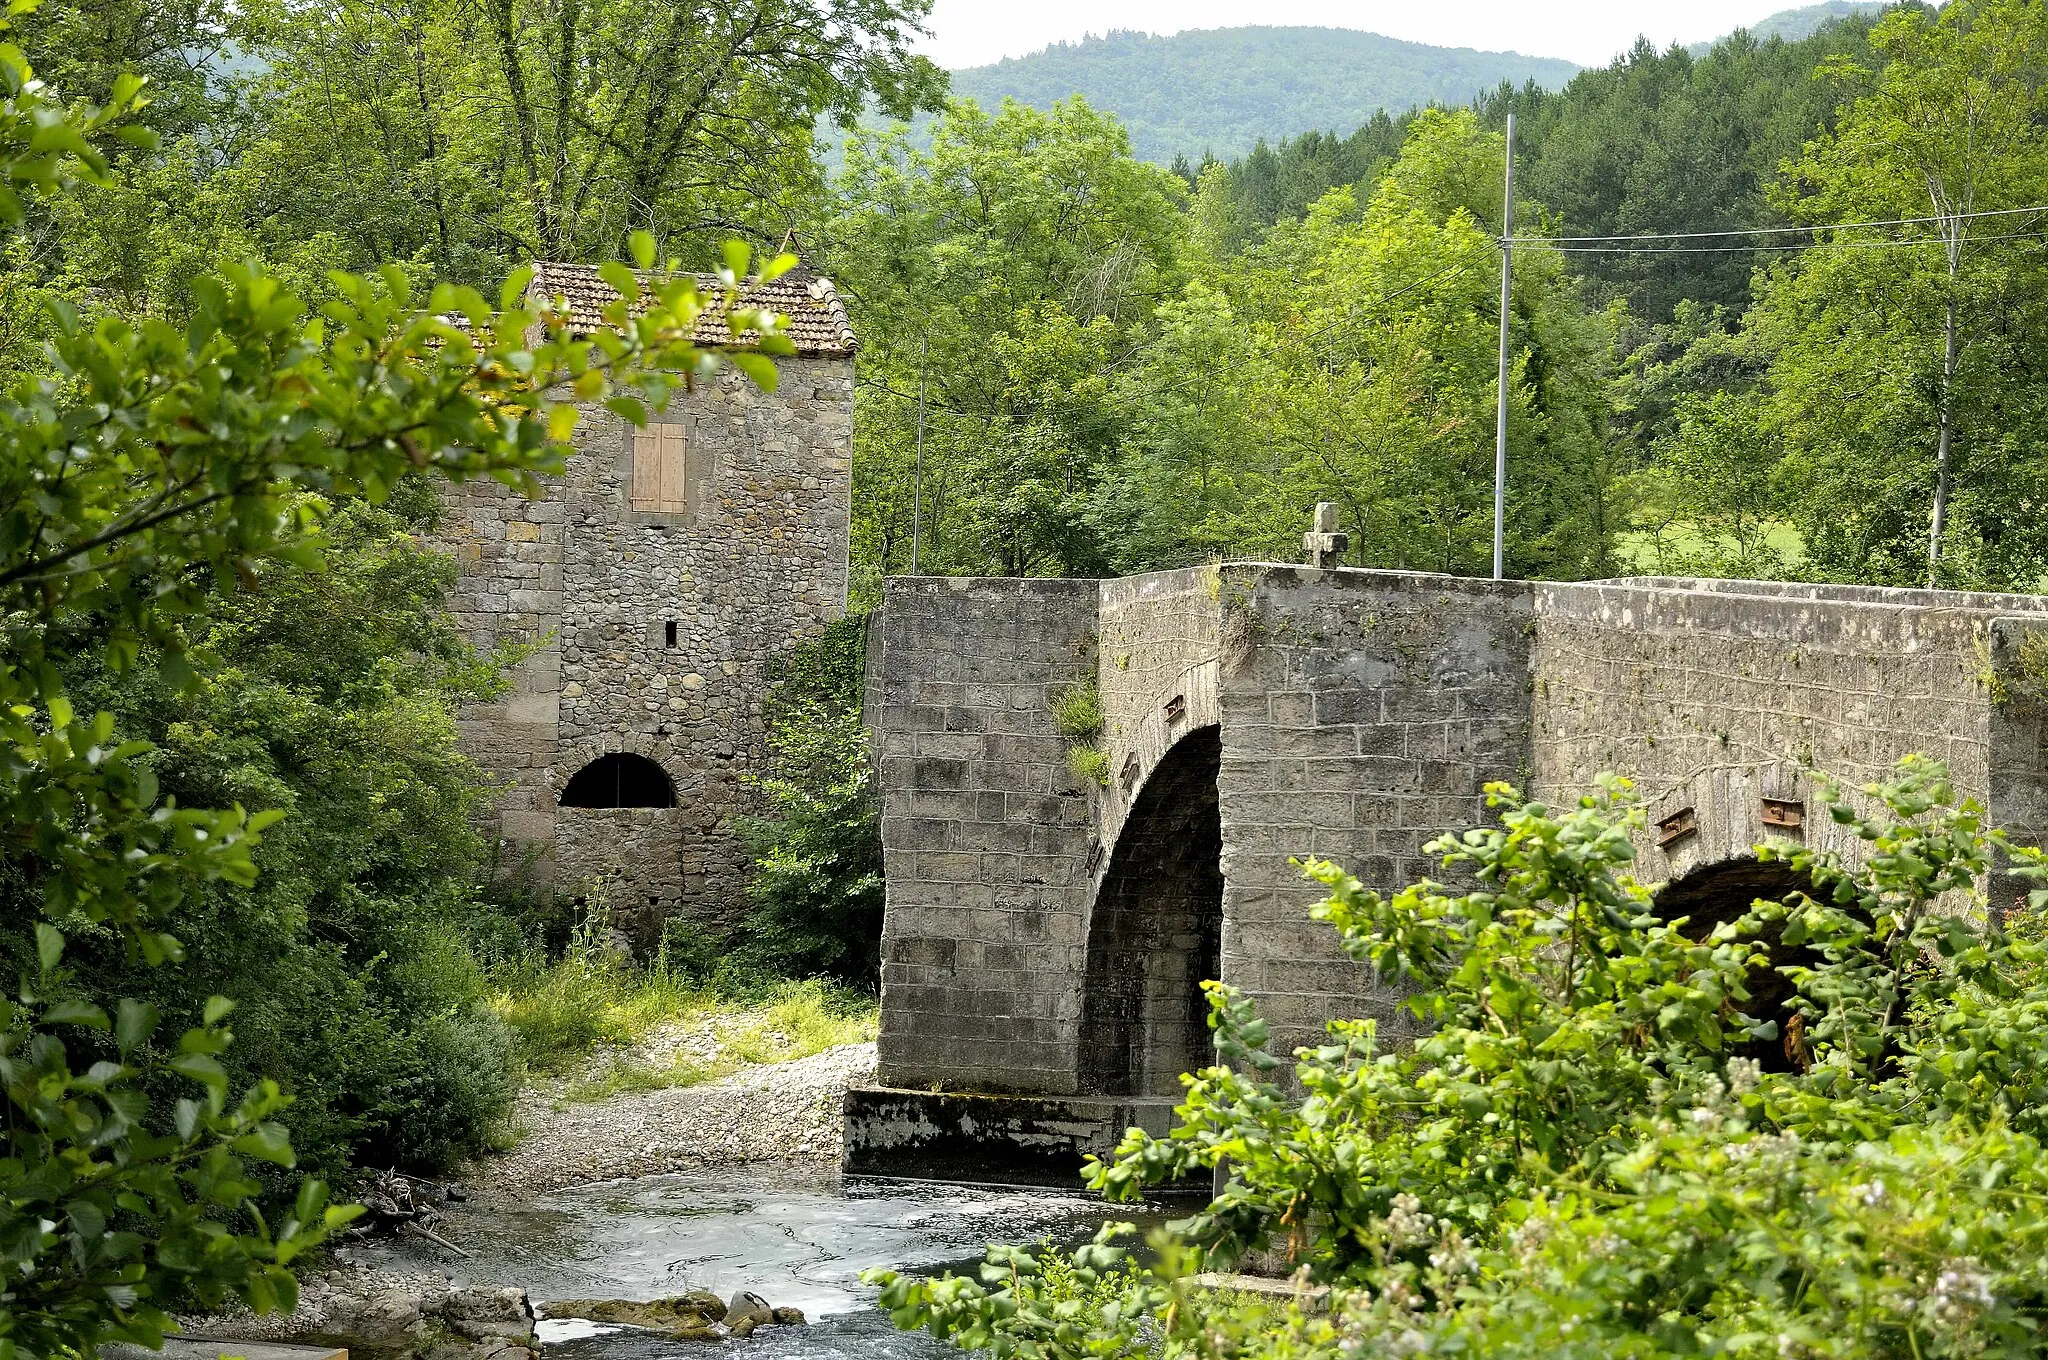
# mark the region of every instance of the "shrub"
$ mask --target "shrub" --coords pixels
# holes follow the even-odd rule
[[[1815,885],[1706,932],[1659,920],[1627,869],[1640,812],[1620,779],[1561,813],[1493,786],[1500,821],[1431,846],[1466,887],[1423,882],[1383,898],[1326,863],[1308,868],[1331,892],[1315,913],[1336,927],[1352,957],[1417,988],[1406,1004],[1431,1029],[1411,1047],[1384,1048],[1371,1021],[1333,1022],[1326,1045],[1294,1053],[1301,1098],[1277,1087],[1257,1007],[1230,988],[1208,984],[1221,1064],[1188,1077],[1177,1128],[1161,1139],[1135,1131],[1088,1179],[1115,1200],[1201,1168],[1225,1168],[1229,1180],[1205,1209],[1170,1227],[1157,1267],[1131,1275],[1108,1304],[1061,1303],[1048,1260],[999,1248],[977,1280],[876,1277],[898,1322],[1024,1357],[1176,1353],[1219,1358],[1444,1353],[1496,1356],[1934,1356],[2038,1354],[2047,1313],[2048,1175],[2039,1140],[2048,1117],[2048,989],[2042,978],[2042,892],[2009,924],[1993,919],[1973,890],[1998,855],[2038,878],[2042,856],[1983,826],[1981,808],[1955,800],[1941,765],[1914,758],[1860,801],[1830,787],[1831,814],[1867,845],[1862,867],[1784,843],[1758,847]],[[1193,1270],[1231,1264],[1257,1249],[1278,1249],[1304,1279],[1336,1288],[1328,1315],[1246,1307],[1196,1285]],[[1749,977],[1773,966],[1794,984],[1803,1034],[1784,1073],[1730,1053],[1738,1041],[1778,1037],[1774,1021],[1742,1015]],[[1057,1265],[1070,1275],[1128,1267],[1122,1250],[1103,1240]],[[1776,937],[1810,961],[1773,964],[1763,942]]]
[[[1057,730],[1067,738],[1087,741],[1097,738],[1103,730],[1104,718],[1099,689],[1092,678],[1086,682],[1065,688],[1052,700],[1052,710]]]
[[[736,967],[781,976],[826,975],[870,988],[878,983],[884,891],[878,805],[873,765],[860,715],[865,619],[855,617],[833,624],[820,639],[799,647],[784,659],[767,703],[769,759],[767,772],[752,781],[766,808],[741,824],[754,859],[748,915],[733,947]]]
[[[176,975],[144,965],[114,936],[80,937],[72,954],[77,985],[93,995],[145,998],[174,1020],[189,1024],[206,994],[239,996],[235,1045],[222,1059],[233,1081],[271,1080],[293,1095],[297,1152],[302,1166],[344,1183],[357,1165],[434,1169],[483,1148],[510,1106],[515,1080],[511,1039],[485,1004],[486,982],[467,940],[488,910],[473,895],[486,849],[473,824],[490,788],[457,747],[456,705],[498,692],[498,671],[459,637],[442,605],[454,568],[415,539],[436,508],[430,487],[407,483],[400,498],[409,513],[352,500],[322,506],[328,569],[313,575],[270,564],[253,573],[262,590],[218,599],[190,633],[198,676],[176,684],[156,668],[115,672],[88,654],[67,663],[70,691],[156,745],[148,763],[162,791],[185,806],[237,806],[288,813],[254,851],[254,885],[218,884],[189,895],[175,922],[187,957]],[[474,1041],[465,1055],[443,1042],[451,1026]],[[18,937],[0,947],[19,961],[28,944]]]
[[[1068,739],[1067,765],[1077,779],[1106,788],[1110,780],[1109,757],[1098,744],[1105,722],[1098,685],[1092,677],[1083,683],[1067,687],[1053,698],[1052,711],[1057,730]]]
[[[1069,746],[1067,762],[1070,771],[1076,778],[1106,788],[1110,779],[1110,765],[1108,755],[1098,747],[1091,744]]]

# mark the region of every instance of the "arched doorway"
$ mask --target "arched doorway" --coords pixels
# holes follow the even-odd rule
[[[1695,940],[1705,939],[1717,926],[1743,918],[1757,900],[1791,903],[1799,894],[1816,894],[1812,880],[1781,861],[1766,861],[1745,857],[1700,867],[1664,885],[1652,899],[1657,915],[1667,921],[1685,918],[1684,935]],[[1780,942],[1781,926],[1775,925],[1759,939],[1768,949],[1770,968],[1751,968],[1745,983],[1751,995],[1743,1010],[1750,1017],[1777,1021],[1778,1038],[1739,1044],[1731,1053],[1757,1060],[1766,1071],[1790,1071],[1803,1066],[1797,1042],[1788,1034],[1795,986],[1777,968],[1787,964],[1815,965],[1822,960],[1816,952],[1802,947],[1787,948]]]
[[[1221,748],[1219,728],[1212,726],[1191,731],[1168,752],[1141,790],[1114,848],[1091,918],[1082,1019],[1081,1076],[1090,1091],[1111,1096],[1178,1096],[1180,1074],[1211,1064],[1212,1049],[1201,982],[1217,977],[1220,961],[1223,881],[1220,865],[1222,843],[1217,788]]]
[[[632,753],[613,753],[601,756],[587,764],[569,779],[558,801],[561,807],[605,809],[632,808],[673,808],[678,804],[673,782],[662,767],[647,757]]]

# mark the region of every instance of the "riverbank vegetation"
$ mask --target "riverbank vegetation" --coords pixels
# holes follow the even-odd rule
[[[1993,911],[1977,889],[1997,860],[2040,885],[2043,855],[1984,827],[1980,807],[1955,797],[1939,763],[1909,758],[1888,785],[1829,793],[1832,818],[1863,843],[1863,868],[1788,841],[1757,847],[1796,887],[1722,924],[1661,919],[1629,868],[1643,816],[1626,782],[1608,777],[1575,806],[1550,808],[1493,785],[1498,820],[1432,845],[1453,886],[1426,879],[1385,898],[1325,862],[1307,868],[1331,893],[1315,910],[1359,963],[1405,980],[1418,1038],[1397,1044],[1370,1019],[1334,1023],[1323,1046],[1273,1055],[1255,1004],[1230,986],[1207,983],[1220,1064],[1189,1076],[1177,1127],[1161,1138],[1134,1131],[1087,1179],[1114,1201],[1195,1172],[1225,1178],[1212,1202],[1158,1234],[1155,1266],[1135,1266],[1114,1228],[1072,1256],[1046,1248],[994,1248],[978,1277],[874,1277],[896,1319],[974,1349],[1041,1360],[1141,1354],[1224,1360],[1424,1354],[1507,1356],[2038,1356],[2047,1300],[2043,1168],[2047,891]],[[1258,1302],[1205,1289],[1196,1273],[1234,1267],[1256,1252],[1273,1252],[1297,1278],[1299,1297]],[[1278,1079],[1291,1064],[1299,1094]]]
[[[402,275],[332,275],[319,313],[258,264],[194,278],[180,323],[54,303],[41,314],[48,344],[0,393],[0,732],[7,755],[0,824],[16,985],[0,1006],[0,1074],[9,1108],[0,1163],[0,1250],[8,1270],[0,1348],[25,1360],[91,1354],[109,1342],[159,1345],[174,1309],[291,1306],[293,1260],[354,1216],[297,1166],[279,1080],[235,1051],[235,1000],[206,990],[223,973],[282,960],[258,985],[316,984],[315,996],[253,991],[251,1031],[291,1037],[303,1008],[389,964],[379,1002],[347,1018],[385,1021],[462,971],[432,913],[454,911],[409,823],[462,845],[463,780],[433,765],[454,746],[435,703],[491,682],[444,647],[416,594],[442,568],[405,549],[380,509],[410,479],[493,476],[521,486],[557,468],[576,413],[544,395],[574,380],[586,396],[658,401],[671,383],[720,362],[690,339],[706,305],[694,282],[662,283],[636,317],[621,300],[589,340],[572,340],[559,314],[524,311],[524,279],[513,276],[496,300],[446,284],[416,296]],[[92,186],[116,184],[105,145],[150,148],[139,79],[112,78],[102,105],[56,102],[15,47],[0,44],[0,219],[32,230]],[[474,1034],[442,1030],[446,1064],[427,1058],[410,1068],[432,1081],[487,1053]],[[414,1033],[463,1023],[461,1008],[432,1005]],[[775,319],[742,309],[734,319],[777,346]],[[369,956],[344,973],[320,958],[353,945]],[[656,262],[653,239],[631,242],[642,265]],[[297,1048],[268,1060],[307,1072]],[[447,1098],[415,1084],[394,1098]],[[322,941],[314,922],[345,923]]]
[[[875,993],[814,977],[799,979],[762,974],[746,980],[727,968],[706,979],[677,970],[663,954],[644,966],[616,953],[595,958],[574,952],[555,961],[535,956],[493,978],[487,1005],[512,1033],[521,1065],[573,1101],[600,1099],[621,1091],[687,1086],[724,1076],[744,1065],[790,1061],[847,1044],[870,1042],[875,1038],[877,1010]]]

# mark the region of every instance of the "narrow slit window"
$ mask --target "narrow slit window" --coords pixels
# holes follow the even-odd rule
[[[666,646],[671,649],[678,647],[678,622],[671,620],[666,623]]]
[[[653,513],[690,515],[700,471],[691,455],[686,427],[675,422],[648,425],[634,434],[629,502],[633,510]]]

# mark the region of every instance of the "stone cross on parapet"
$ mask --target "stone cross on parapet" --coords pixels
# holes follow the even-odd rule
[[[1339,558],[1348,546],[1348,534],[1338,530],[1338,507],[1335,503],[1321,502],[1315,506],[1312,529],[1303,535],[1303,544],[1309,566],[1322,568],[1329,560]]]

